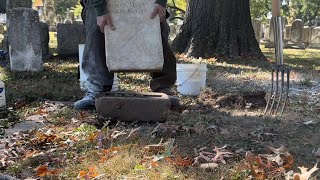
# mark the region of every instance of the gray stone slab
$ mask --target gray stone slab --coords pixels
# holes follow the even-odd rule
[[[96,108],[99,115],[103,117],[108,117],[117,118],[121,121],[135,121],[158,122],[162,122],[166,120],[166,116],[170,109],[170,102],[169,98],[166,94],[158,93],[104,93],[96,98]]]
[[[46,23],[40,22],[40,36],[41,42],[42,54],[44,58],[46,56],[49,55],[49,39],[50,41],[49,32],[49,27]]]
[[[7,11],[14,8],[21,7],[32,8],[32,0],[7,0],[6,3],[6,9]]]
[[[150,15],[152,12],[154,5],[154,1],[146,0],[110,0],[108,3],[108,8],[113,20],[116,30],[112,31],[107,26],[105,29],[106,49],[107,65],[110,71],[116,72],[123,71],[159,71],[162,69],[164,61],[163,54],[160,23],[158,15],[155,19],[150,19]]]
[[[8,11],[7,13],[11,17],[9,26],[8,31],[9,53],[10,58],[11,70],[16,71],[39,71],[43,70],[42,54],[40,34],[40,29],[38,12],[32,9],[28,8],[15,8]]]
[[[301,19],[297,19],[293,21],[291,29],[291,41],[294,43],[301,43],[302,41],[302,35],[304,24],[302,20]]]
[[[84,25],[74,24],[58,24],[57,27],[57,38],[58,44],[57,51],[60,57],[61,56],[78,56],[79,48],[79,44],[83,44],[85,43],[86,33],[85,27]]]
[[[309,48],[314,48],[319,49],[320,47],[320,27],[315,27],[314,29],[313,27],[311,39],[310,43]]]

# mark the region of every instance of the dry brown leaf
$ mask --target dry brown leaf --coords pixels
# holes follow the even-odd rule
[[[178,157],[174,159],[167,157],[169,158],[165,158],[165,160],[175,165],[180,166],[190,166],[194,163],[190,160],[188,159],[183,159],[180,157]]]
[[[47,175],[49,176],[56,175],[57,175],[62,172],[62,169],[52,169],[50,170],[47,165],[42,165],[35,169],[36,171],[36,176],[43,177]]]
[[[295,180],[309,180],[310,176],[319,169],[317,167],[318,161],[315,166],[311,169],[308,172],[308,168],[303,167],[299,167],[301,173],[295,173],[293,177],[294,179]]]
[[[226,146],[225,146],[221,148],[214,147],[216,148],[213,150],[216,154],[215,157],[212,158],[212,162],[219,162],[219,161],[223,163],[224,164],[226,164],[226,162],[224,158],[226,158],[233,157],[233,153],[225,151]]]

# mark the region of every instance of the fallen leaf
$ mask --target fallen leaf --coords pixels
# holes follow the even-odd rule
[[[180,166],[190,166],[194,163],[190,160],[188,159],[183,159],[180,157],[173,159],[169,157],[167,158],[165,158],[165,160],[175,165]]]
[[[218,164],[216,163],[204,163],[200,165],[200,168],[207,169],[212,169],[210,170],[217,168],[218,166]]]
[[[47,175],[49,176],[56,175],[60,174],[62,171],[62,169],[52,169],[50,170],[47,165],[42,165],[35,169],[36,171],[36,176],[43,177]]]
[[[224,158],[226,158],[233,157],[233,153],[225,151],[226,146],[225,146],[221,148],[214,147],[216,148],[213,150],[216,154],[215,157],[212,158],[212,161],[215,162],[219,162],[219,161],[223,163],[224,164],[226,164],[226,162]]]
[[[295,173],[293,177],[293,180],[309,180],[310,176],[319,169],[317,167],[318,161],[315,166],[311,169],[308,172],[308,168],[302,167],[297,167],[299,168],[301,173]]]

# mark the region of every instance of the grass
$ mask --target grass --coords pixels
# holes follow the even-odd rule
[[[95,173],[102,175],[101,179],[219,179],[223,176],[227,179],[241,179],[251,173],[246,169],[240,170],[245,156],[245,152],[235,152],[241,149],[258,154],[267,153],[267,146],[278,147],[285,145],[296,160],[293,169],[297,173],[297,167],[303,165],[311,168],[318,160],[312,152],[320,148],[319,138],[320,134],[319,114],[320,108],[306,109],[300,105],[291,104],[282,119],[262,116],[263,107],[247,108],[232,106],[222,108],[213,103],[218,98],[217,94],[239,91],[246,91],[263,90],[268,84],[270,72],[270,63],[241,60],[232,62],[218,62],[214,59],[192,60],[196,62],[204,62],[208,63],[207,87],[199,97],[179,96],[184,110],[180,112],[171,111],[163,128],[151,134],[159,124],[147,123],[110,123],[106,125],[102,132],[108,135],[101,148],[97,147],[98,142],[94,135],[99,131],[94,125],[100,122],[95,112],[79,112],[66,105],[57,106],[51,101],[74,101],[82,97],[77,76],[77,59],[65,60],[54,58],[44,62],[44,71],[39,73],[23,72],[12,72],[7,68],[0,68],[1,76],[4,80],[6,87],[8,107],[12,107],[16,115],[22,120],[31,115],[42,115],[46,117],[46,127],[38,132],[57,134],[57,138],[44,145],[39,142],[35,145],[29,146],[29,150],[45,153],[29,158],[21,157],[12,165],[0,171],[23,179],[37,174],[34,168],[49,162],[49,168],[63,168],[62,172],[56,176],[45,175],[45,179],[75,179],[81,171],[88,173],[90,168],[96,167]],[[162,138],[164,142],[175,137],[174,149],[170,153],[177,157],[193,159],[195,157],[194,150],[204,147],[211,149],[228,145],[228,150],[235,153],[235,157],[227,159],[227,164],[220,163],[217,169],[203,169],[199,167],[187,166],[180,166],[167,160],[162,160],[152,164],[152,158],[157,155],[165,156],[163,151],[149,152],[144,148],[151,144],[158,144]],[[287,49],[285,53],[285,62],[292,67],[294,80],[307,87],[312,86],[311,82],[319,80],[320,61],[320,50],[291,50]],[[148,82],[150,78],[147,73],[119,73],[121,91],[127,91],[142,92],[149,91]],[[132,138],[126,139],[131,130],[141,126],[141,130]],[[272,62],[273,56],[273,50],[262,48],[264,53]],[[108,137],[115,131],[128,133],[113,139]],[[41,141],[41,136],[31,133],[30,137],[33,141]],[[304,125],[304,121],[314,121],[316,124]],[[30,141],[19,139],[18,141],[31,143]],[[106,154],[103,150],[110,150]],[[186,62],[181,58],[180,62]]]

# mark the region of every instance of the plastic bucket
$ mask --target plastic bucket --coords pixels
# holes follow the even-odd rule
[[[80,75],[79,79],[80,83],[80,88],[85,91],[87,90],[87,78],[88,78],[84,73],[82,67],[82,62],[84,49],[85,45],[83,44],[79,44],[79,71]],[[117,77],[117,75],[115,72],[114,77],[112,89],[111,91],[118,91],[119,89],[119,81]]]
[[[200,94],[202,87],[203,89],[206,85],[206,81],[207,65],[205,64],[177,64],[177,90],[180,94],[185,95],[196,96]]]

